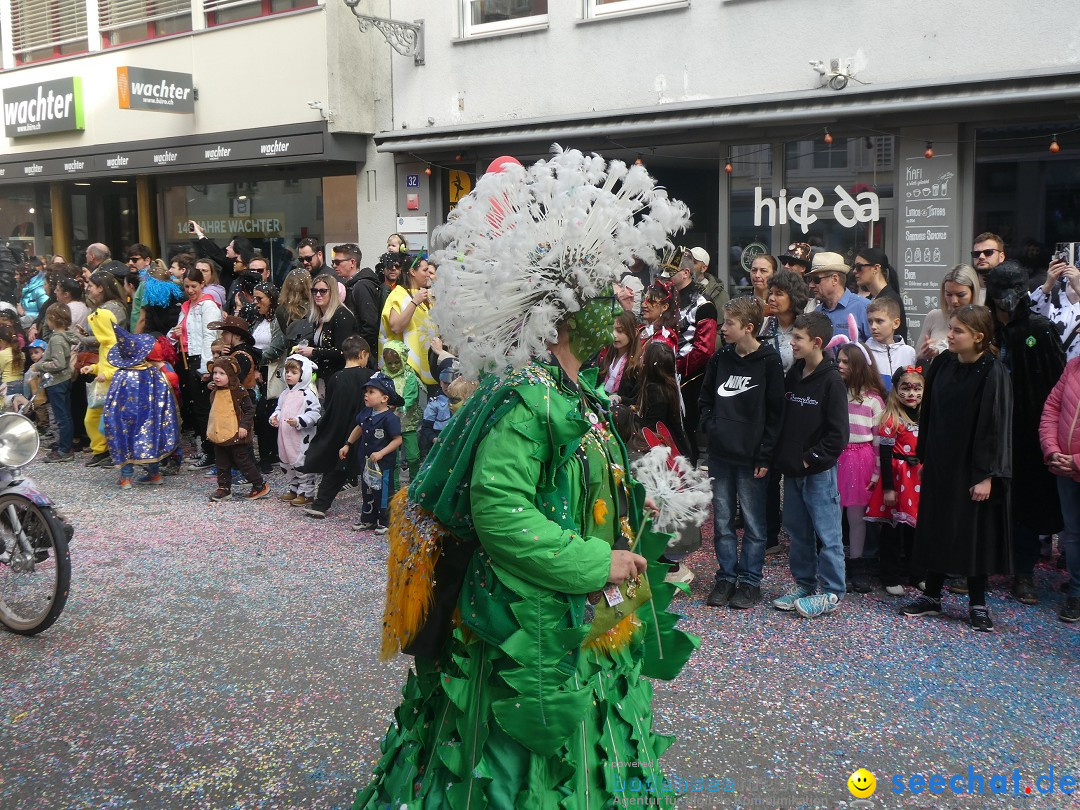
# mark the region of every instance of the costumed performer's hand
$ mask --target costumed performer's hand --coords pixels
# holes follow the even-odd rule
[[[612,550],[611,557],[608,583],[619,584],[645,573],[647,568],[647,560],[642,556],[626,550]]]
[[[651,498],[646,498],[643,505],[644,511],[649,514],[650,517],[655,518],[659,513],[659,508],[655,501]]]
[[[1061,278],[1065,273],[1069,266],[1065,261],[1055,259],[1049,264],[1046,279],[1042,287],[1043,295],[1050,295],[1054,286]]]
[[[243,439],[247,437],[248,433],[247,429],[240,427],[237,434],[240,439]]]
[[[345,460],[350,452],[351,446],[347,444],[342,446],[339,450],[338,455],[340,460]]]
[[[972,500],[976,502],[987,501],[991,493],[992,479],[988,477],[980,482],[970,489]]]

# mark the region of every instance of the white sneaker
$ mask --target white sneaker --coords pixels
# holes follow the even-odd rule
[[[904,587],[900,585],[891,585],[884,588],[886,593],[892,596],[903,596],[906,592]]]
[[[680,562],[677,567],[668,573],[665,577],[665,582],[672,583],[678,583],[689,584],[694,580],[695,576],[692,570]]]

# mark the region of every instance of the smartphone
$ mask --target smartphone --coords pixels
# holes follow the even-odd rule
[[[196,227],[194,223],[189,223],[189,228],[188,226],[189,233],[190,233],[194,234],[196,231]]]
[[[1060,242],[1056,244],[1053,256],[1053,261],[1062,261],[1070,265],[1075,265],[1078,244],[1073,242]]]

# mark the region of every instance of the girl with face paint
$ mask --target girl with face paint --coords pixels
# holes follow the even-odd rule
[[[879,472],[881,478],[871,483],[872,496],[864,520],[881,524],[880,538],[881,576],[886,592],[894,596],[904,596],[906,586],[916,586],[923,578],[913,560],[914,529],[917,522],[921,485],[921,462],[918,456],[919,419],[925,386],[922,366],[909,366],[895,371],[885,407],[876,430],[880,461]]]

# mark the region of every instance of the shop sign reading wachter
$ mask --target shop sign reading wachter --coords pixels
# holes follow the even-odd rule
[[[81,77],[69,77],[35,84],[3,89],[3,99],[5,134],[9,139],[41,134],[81,130],[85,129]]]

